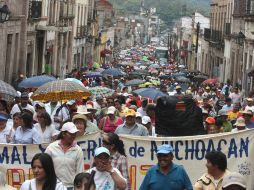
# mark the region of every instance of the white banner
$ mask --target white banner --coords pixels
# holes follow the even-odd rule
[[[223,152],[227,155],[228,161],[228,170],[238,172],[245,176],[248,185],[248,189],[254,189],[254,181],[250,179],[254,172],[254,165],[251,160],[254,160],[254,147],[253,143],[254,134],[254,130],[247,130],[239,133],[226,133],[210,135],[187,137],[161,137],[157,138],[147,137],[142,137],[122,136],[121,138],[124,142],[126,152],[128,159],[130,179],[133,190],[139,189],[145,175],[150,166],[157,163],[156,153],[157,146],[166,143],[171,144],[175,150],[174,155],[174,162],[183,165],[187,172],[193,184],[202,174],[206,172],[206,163],[205,154],[212,150],[218,150]],[[0,144],[0,170],[7,173],[7,183],[18,188],[24,181],[24,180],[32,178],[32,172],[30,164],[32,158],[36,153],[43,152],[47,145],[18,145]],[[101,145],[100,133],[97,133],[85,136],[78,140],[78,144],[82,147],[84,154],[84,169],[88,169],[93,161],[93,156],[95,148]]]

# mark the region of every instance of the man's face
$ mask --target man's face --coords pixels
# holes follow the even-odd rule
[[[22,107],[26,107],[28,103],[28,97],[24,97],[22,98],[21,99],[21,105]]]
[[[110,157],[110,156],[105,153],[103,153],[99,155],[94,158],[95,163],[96,167],[99,171],[106,171],[108,167],[109,164],[111,164]]]
[[[134,125],[135,123],[135,116],[129,116],[127,117],[126,118],[126,124],[129,125]]]
[[[7,121],[3,120],[0,120],[0,128],[2,129],[6,127],[6,125]]]
[[[206,165],[209,175],[210,174],[211,175],[215,174],[214,173],[217,168],[217,167],[212,164],[208,159]]]
[[[159,162],[160,167],[166,167],[171,165],[172,164],[173,156],[172,154],[157,154],[158,164]]]

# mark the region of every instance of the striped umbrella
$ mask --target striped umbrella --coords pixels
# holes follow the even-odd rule
[[[115,90],[104,87],[99,86],[97,87],[93,87],[88,89],[91,93],[94,98],[99,97],[105,97],[112,96],[114,92],[114,91]]]
[[[33,94],[31,98],[34,100],[43,101],[65,101],[75,99],[84,99],[90,96],[92,94],[83,86],[81,86],[81,85],[71,81],[63,80],[58,80],[56,81],[50,82],[38,88]]]
[[[5,82],[1,80],[0,81],[0,99],[7,101],[12,101],[16,96],[17,98],[18,94],[16,91],[12,86]]]

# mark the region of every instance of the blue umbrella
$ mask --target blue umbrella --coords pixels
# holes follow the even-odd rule
[[[186,77],[187,74],[185,73],[175,73],[170,76],[174,77],[178,77],[183,76],[181,77]]]
[[[134,91],[133,92],[143,97],[145,97],[149,98],[153,100],[155,100],[160,97],[166,96],[168,95],[154,88],[140,88],[142,89],[138,89]]]
[[[84,76],[87,78],[100,77],[102,77],[102,74],[99,72],[88,72],[90,73],[86,73]]]
[[[120,70],[116,68],[109,68],[105,70],[100,74],[105,75],[110,75],[114,77],[123,76],[124,76],[124,73]]]
[[[47,83],[50,82],[57,80],[55,77],[46,75],[42,75],[40,76],[36,76],[25,79],[21,82],[18,85],[19,88],[36,88],[42,86],[42,85]]]

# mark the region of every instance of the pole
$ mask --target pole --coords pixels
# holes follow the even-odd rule
[[[198,21],[197,25],[196,36],[196,41],[195,54],[196,54],[195,61],[195,69],[197,69],[197,60],[198,46],[199,36],[200,28],[200,24]]]

